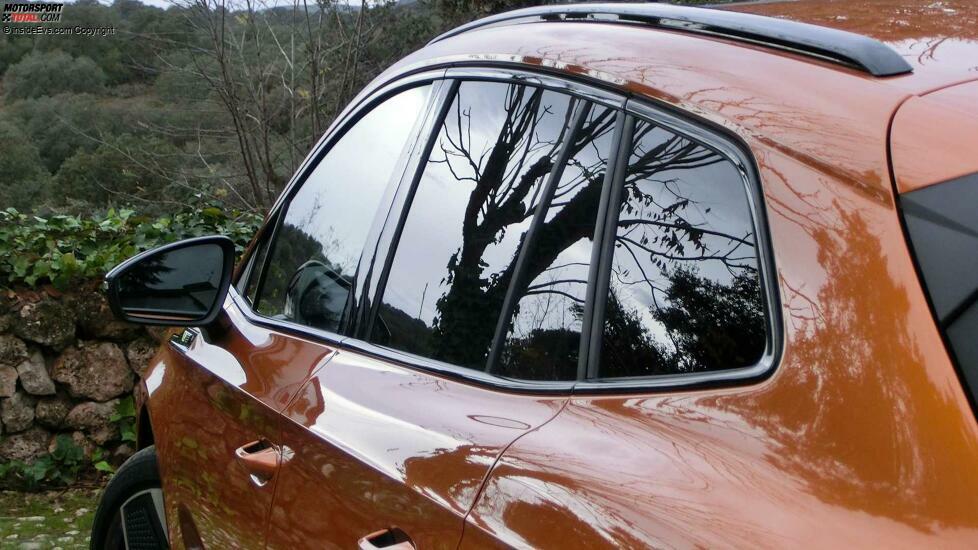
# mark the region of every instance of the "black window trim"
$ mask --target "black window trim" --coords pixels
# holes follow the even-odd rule
[[[392,82],[366,94],[354,105],[349,106],[327,130],[301,164],[286,187],[270,209],[265,223],[257,238],[269,240],[269,250],[265,253],[263,264],[258,272],[259,279],[255,295],[259,297],[263,289],[266,266],[273,256],[275,242],[287,208],[294,196],[332,147],[357,123],[376,106],[397,94],[408,89],[444,81],[444,70],[432,70],[410,75]],[[246,260],[247,266],[239,271],[238,280],[229,290],[229,296],[239,311],[251,322],[269,328],[278,329],[335,344],[345,341],[353,327],[342,326],[337,333],[284,320],[272,318],[258,313],[248,299],[237,290],[238,284],[247,284],[244,274],[254,272],[258,249],[264,244],[258,241]],[[438,95],[438,90],[434,87],[425,104],[426,114],[419,118],[412,132],[421,134],[431,130],[422,124]],[[390,208],[393,191],[398,185],[399,175],[393,175],[389,187],[380,206]],[[403,163],[411,157],[415,147],[407,147],[397,165],[407,172],[414,167]],[[373,250],[376,244],[368,239],[363,250]],[[362,291],[354,286],[351,299],[358,300],[358,294]],[[361,254],[360,263],[372,261],[373,257]],[[389,212],[384,214],[378,213],[376,218],[385,219]],[[361,265],[357,265],[357,279],[361,270]],[[372,225],[369,235],[377,233]]]
[[[565,169],[575,137],[589,114],[593,104],[574,98],[575,104],[567,139],[562,145],[542,191],[537,209],[526,232],[526,237],[518,253],[516,265],[499,314],[486,363],[486,374],[493,374],[499,364],[499,356],[506,338],[509,322],[519,300],[514,291],[520,287],[525,276],[530,252],[536,242],[536,234],[546,215],[551,201]]]
[[[759,276],[766,325],[765,348],[757,363],[746,367],[680,374],[603,378],[597,377],[600,352],[603,311],[593,320],[589,377],[576,383],[572,393],[591,393],[609,391],[662,390],[709,386],[740,382],[745,383],[764,379],[773,373],[780,359],[783,337],[780,301],[776,281],[775,265],[759,176],[753,156],[743,140],[728,130],[706,121],[693,121],[673,107],[659,107],[644,99],[629,98],[624,109],[633,122],[642,119],[688,138],[714,151],[732,163],[740,174],[745,190],[753,227],[757,241]],[[610,274],[614,239],[603,239],[602,246],[607,251],[602,259],[600,283],[606,293]],[[617,223],[617,208],[609,212],[608,226],[614,227]],[[615,188],[620,191],[624,182],[621,177],[615,181]],[[624,151],[618,162],[627,162],[628,151]],[[622,177],[625,171],[619,168],[618,173]],[[598,306],[603,310],[604,306],[602,301]]]
[[[376,279],[371,278],[363,287],[364,294],[360,301],[362,312],[357,325],[354,329],[354,336],[367,342],[372,333],[381,303],[380,297],[387,283],[393,263],[394,253],[404,228],[409,210],[429,157],[438,137],[439,132],[461,83],[457,80],[446,79],[446,85],[441,88],[432,105],[434,116],[426,127],[428,134],[421,137],[425,143],[419,148],[414,149],[420,154],[412,155],[412,164],[407,167],[397,184],[394,198],[384,226],[378,236],[377,245],[370,261],[370,272],[378,270]]]
[[[554,72],[545,67],[534,70],[508,63],[482,61],[467,63],[454,62],[404,74],[364,91],[336,120],[303,163],[270,211],[269,222],[275,224],[269,237],[274,240],[284,206],[332,144],[372,106],[400,90],[439,80],[462,81],[476,80],[518,82],[564,93],[619,110],[632,125],[636,116],[689,138],[719,153],[736,166],[745,186],[753,224],[757,238],[760,281],[767,328],[765,349],[758,363],[748,367],[686,374],[608,378],[586,378],[575,381],[526,381],[507,378],[414,355],[365,341],[367,323],[373,316],[373,298],[382,294],[382,286],[376,285],[371,294],[372,281],[357,291],[368,295],[357,298],[371,317],[357,320],[343,335],[262,316],[252,310],[247,300],[232,288],[229,294],[236,306],[250,322],[343,346],[396,364],[515,393],[568,395],[609,393],[643,393],[718,386],[743,385],[764,380],[775,371],[782,353],[783,335],[780,300],[775,275],[775,266],[756,161],[745,141],[729,129],[671,105],[663,104],[644,96],[639,98],[600,79]],[[582,327],[582,338],[588,341],[587,372],[592,372],[591,342],[599,337],[604,314],[592,316],[589,325]],[[613,240],[596,236],[595,243],[601,245],[602,263],[613,247]],[[447,109],[441,94],[431,93],[428,108]],[[382,256],[393,261],[393,250],[378,250],[369,258],[370,266]],[[404,173],[419,173],[423,166],[413,158]],[[395,197],[388,218],[400,207],[399,218],[407,212]],[[421,139],[433,140],[438,126],[426,126],[427,136]],[[616,164],[628,156],[619,145]],[[365,249],[383,243],[367,242]],[[622,170],[608,167],[617,177]],[[596,282],[589,279],[589,290]],[[254,252],[246,261],[253,262]]]
[[[598,368],[603,335],[606,300],[609,290],[611,265],[613,258],[619,207],[622,200],[623,184],[628,162],[632,154],[633,137],[636,119],[625,111],[618,115],[624,118],[620,131],[616,137],[613,161],[609,167],[598,215],[598,232],[595,236],[596,245],[592,259],[592,273],[589,279],[589,295],[588,306],[585,310],[585,319],[590,328],[582,342],[583,365],[579,378],[580,383],[595,379]]]

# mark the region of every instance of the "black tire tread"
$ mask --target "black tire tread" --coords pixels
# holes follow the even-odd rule
[[[93,520],[90,546],[90,550],[102,550],[108,530],[119,507],[131,496],[137,492],[147,489],[161,487],[161,483],[155,447],[151,445],[135,453],[123,463],[109,482],[101,497]]]

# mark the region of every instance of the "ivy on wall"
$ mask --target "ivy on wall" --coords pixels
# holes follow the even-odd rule
[[[0,211],[0,287],[28,286],[33,287],[49,283],[61,291],[76,281],[100,277],[117,264],[138,253],[170,242],[193,237],[219,234],[231,237],[240,253],[255,233],[262,220],[259,215],[210,206],[155,218],[137,215],[131,210],[109,210],[104,216],[84,217],[61,215],[42,217],[25,214],[11,208]]]

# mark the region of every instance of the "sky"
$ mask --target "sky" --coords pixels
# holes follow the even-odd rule
[[[252,0],[268,7],[283,6],[291,6],[294,0]],[[172,0],[138,0],[141,2],[148,5],[163,8],[165,9],[173,4]],[[342,3],[358,5],[361,2],[354,0],[338,0]],[[110,5],[113,1],[109,0],[99,0],[99,2],[106,5]],[[243,0],[225,0],[230,3],[243,3]],[[73,3],[74,0],[63,0],[68,3]],[[309,4],[313,4],[316,0],[309,0]]]

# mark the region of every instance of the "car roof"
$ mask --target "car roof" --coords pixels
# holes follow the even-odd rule
[[[978,78],[978,73],[957,68],[936,71],[927,57],[911,60],[917,72],[877,78],[866,72],[813,57],[739,40],[650,26],[564,20],[560,22],[535,21],[479,26],[435,41],[390,67],[364,93],[363,98],[379,85],[410,72],[462,64],[487,64],[544,70],[570,76],[577,76],[684,110],[801,161],[852,187],[856,192],[887,203],[893,202],[887,157],[888,126],[893,115],[907,98],[963,79]],[[794,3],[739,4],[733,8],[787,15]],[[806,14],[832,13],[845,18],[852,6],[846,2],[816,1],[831,6]],[[907,36],[923,36],[926,32],[918,29],[917,34],[880,37],[905,50],[918,53],[918,43],[903,43]],[[957,47],[970,51],[976,45],[961,37]],[[930,29],[937,25],[929,20],[920,27]],[[930,44],[931,52],[945,46]]]
[[[681,109],[725,127],[742,136],[751,136],[823,170],[885,201],[890,195],[885,152],[887,122],[906,92],[879,83],[866,73],[823,61],[753,45],[673,31],[598,23],[570,22],[555,23],[539,22],[481,28],[440,40],[408,56],[380,75],[365,94],[384,82],[413,71],[456,64],[488,64],[549,71],[579,77]]]
[[[771,1],[736,3],[723,8],[729,10],[792,20],[860,34],[883,42],[902,55],[913,66],[913,73],[905,78],[895,79],[892,84],[904,87],[912,93],[919,94],[958,82],[978,79],[978,4],[973,0],[872,0],[856,2],[845,0],[807,0],[803,1]]]

